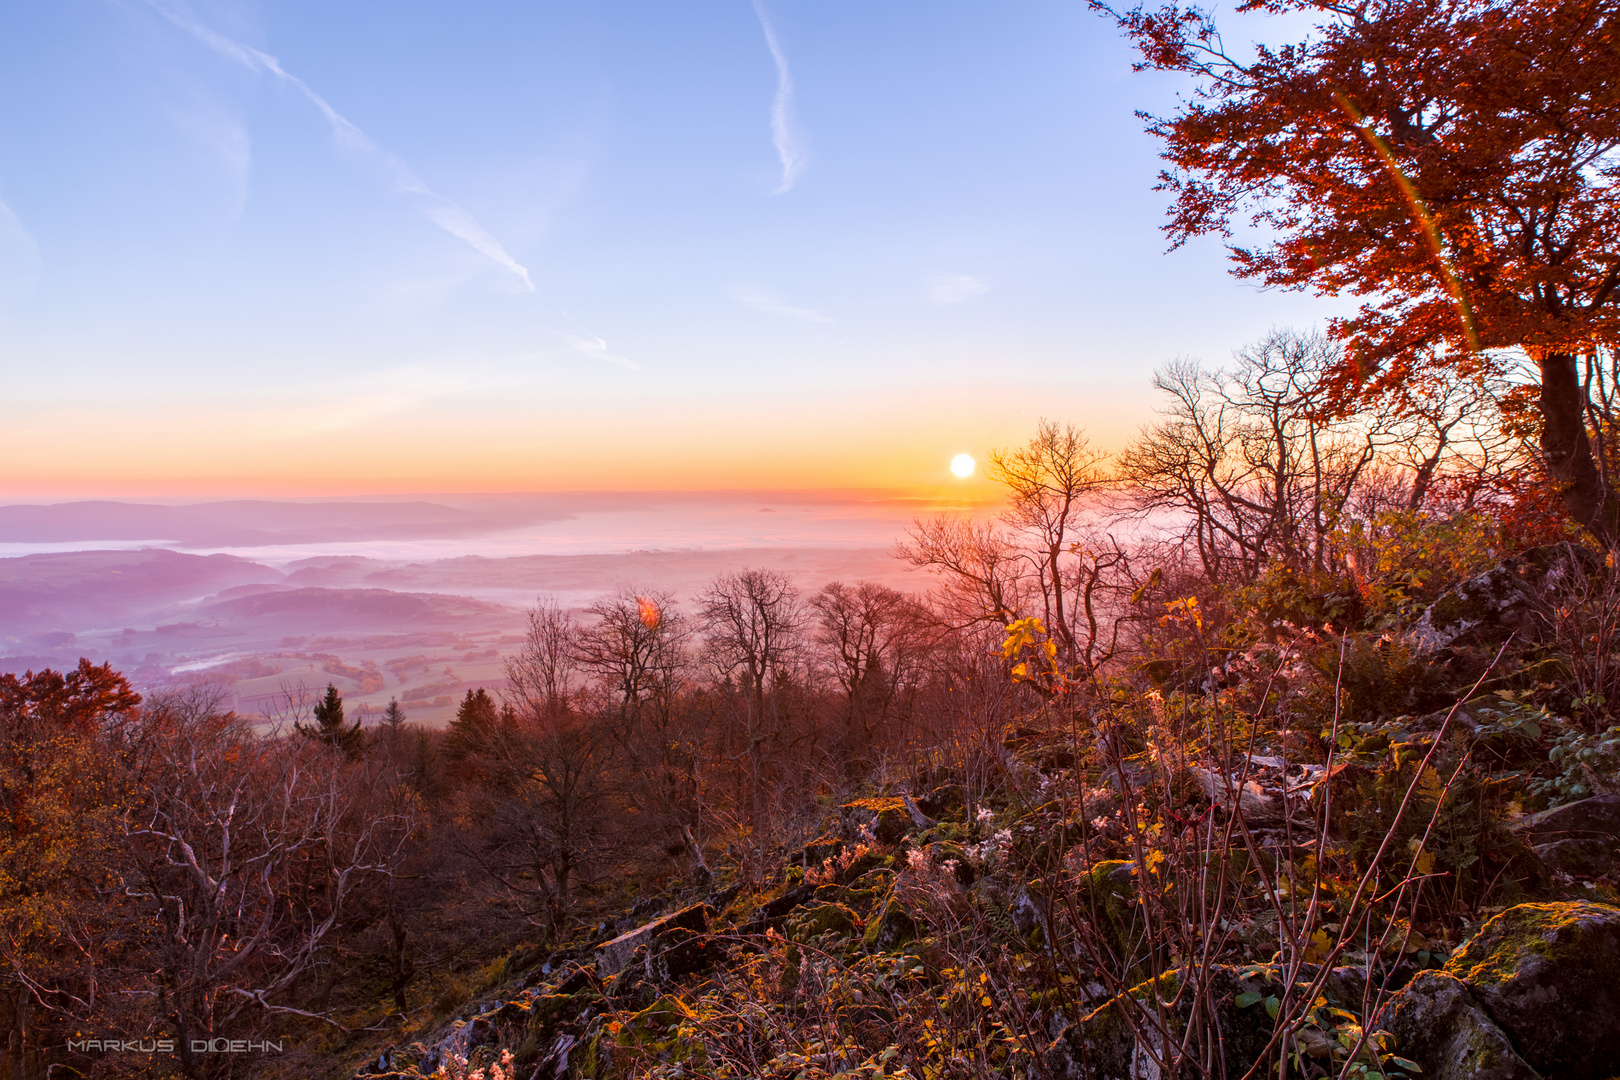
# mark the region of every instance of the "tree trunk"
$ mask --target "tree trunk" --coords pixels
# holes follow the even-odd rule
[[[1558,483],[1564,504],[1571,517],[1604,543],[1612,545],[1620,532],[1620,502],[1605,486],[1598,471],[1586,429],[1585,401],[1575,354],[1549,351],[1538,356],[1541,379],[1540,407],[1543,419],[1541,445],[1548,471]]]
[[[391,962],[392,989],[395,1008],[402,1018],[408,1013],[407,987],[414,973],[414,966],[407,961],[407,929],[403,921],[395,911],[390,910],[388,918],[393,939]]]

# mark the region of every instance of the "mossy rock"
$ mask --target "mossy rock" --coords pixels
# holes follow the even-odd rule
[[[1080,913],[1092,919],[1094,927],[1115,957],[1123,957],[1133,954],[1135,940],[1141,933],[1137,910],[1134,864],[1124,860],[1104,860],[1093,865],[1078,881],[1078,901]]]
[[[954,875],[958,883],[965,887],[971,886],[976,878],[976,872],[964,848],[959,844],[948,841],[939,841],[929,845],[927,850],[930,860],[934,865],[941,866],[947,863],[954,863]]]
[[[1545,1076],[1568,1080],[1605,1080],[1615,1074],[1620,1058],[1620,908],[1587,902],[1521,904],[1493,917],[1446,963],[1444,971],[1462,981],[1497,1025],[1503,1029],[1528,1065]]]
[[[854,882],[874,870],[893,868],[895,861],[893,856],[881,854],[874,851],[868,851],[852,861],[850,865],[841,875],[841,879],[846,882]]]
[[[1061,1031],[1046,1052],[1045,1065],[1054,1080],[1088,1080],[1159,1075],[1151,1053],[1137,1041],[1136,1032],[1154,1030],[1161,1007],[1169,1023],[1171,1039],[1179,1039],[1187,1022],[1195,994],[1177,995],[1182,979],[1180,972],[1170,971],[1138,984],[1127,993],[1115,997]],[[1227,1075],[1240,1076],[1250,1069],[1265,1050],[1274,1026],[1263,1008],[1238,1006],[1238,995],[1271,991],[1265,979],[1249,977],[1246,970],[1228,965],[1213,965],[1200,973],[1208,988],[1208,998],[1219,1014]]]
[[[852,935],[856,932],[859,920],[855,912],[846,905],[839,903],[816,903],[797,910],[787,919],[785,935],[789,940],[800,943],[807,943],[823,934],[831,932],[841,935]]]
[[[1395,1039],[1395,1052],[1420,1064],[1423,1080],[1535,1080],[1539,1075],[1522,1060],[1507,1036],[1484,1011],[1463,982],[1447,972],[1430,970],[1421,972],[1393,998],[1385,1014],[1385,1025]]]
[[[830,859],[836,859],[846,847],[845,841],[828,833],[812,841],[796,852],[789,856],[789,862],[794,863],[806,868],[817,868]]]
[[[861,942],[867,952],[888,952],[914,939],[917,933],[917,922],[892,895],[885,903],[879,913],[869,920]]]
[[[812,899],[817,902],[840,903],[864,915],[877,908],[893,889],[894,871],[886,869],[877,869],[846,885],[830,885],[819,888]]]
[[[901,797],[875,797],[852,801],[843,805],[841,809],[847,829],[853,837],[864,827],[880,843],[886,845],[897,844],[918,827]]]
[[[679,998],[666,994],[624,1021],[614,1022],[603,1020],[593,1022],[583,1041],[577,1059],[578,1076],[599,1080],[608,1080],[641,1073],[650,1062],[687,1065],[694,1076],[704,1075],[707,1062],[705,1046],[690,1023],[696,1016]]]

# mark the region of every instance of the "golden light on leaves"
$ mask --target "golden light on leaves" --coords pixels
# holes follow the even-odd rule
[[[966,478],[974,472],[976,465],[975,459],[970,455],[963,453],[952,458],[950,465],[951,473],[960,478]]]

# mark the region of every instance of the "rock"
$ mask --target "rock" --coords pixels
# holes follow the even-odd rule
[[[710,936],[677,927],[660,934],[647,952],[644,967],[647,979],[659,983],[665,983],[709,969],[724,959],[725,952],[722,946]]]
[[[601,976],[616,974],[627,966],[638,948],[649,945],[649,954],[658,951],[655,942],[661,934],[677,929],[698,933],[706,933],[710,909],[707,904],[700,903],[651,921],[625,933],[599,946],[595,951],[597,972]]]
[[[1434,650],[1449,647],[1465,637],[1482,641],[1501,640],[1510,633],[1531,628],[1538,597],[1557,590],[1573,578],[1598,569],[1595,555],[1567,541],[1531,549],[1465,581],[1438,598],[1409,630],[1407,639],[1420,648]]]
[[[868,923],[862,939],[863,947],[870,952],[885,952],[890,951],[915,938],[917,934],[917,923],[896,898],[891,896],[876,915]]]
[[[1617,852],[1615,839],[1566,839],[1532,846],[1534,851],[1548,869],[1579,877],[1597,877],[1614,869],[1620,856]]]
[[[851,909],[840,903],[819,903],[798,909],[788,918],[785,935],[789,940],[800,943],[807,943],[824,933],[855,934],[859,918]]]
[[[1013,925],[1018,934],[1026,938],[1037,929],[1041,931],[1043,940],[1050,916],[1050,902],[1047,897],[1025,885],[1019,891],[1010,907],[1009,912]]]
[[[1163,1001],[1172,1036],[1179,1038],[1188,1017],[1195,993],[1176,994],[1182,976],[1172,971],[1149,980],[1102,1005],[1058,1034],[1045,1052],[1045,1064],[1054,1080],[1143,1080],[1176,1073],[1162,1068],[1168,1047],[1139,1040],[1136,1031],[1153,1038],[1154,1020],[1133,1010],[1157,1013],[1153,994]],[[1244,969],[1228,965],[1214,965],[1200,973],[1208,988],[1209,998],[1220,1017],[1226,1076],[1243,1076],[1265,1050],[1273,1029],[1271,1018],[1259,1006],[1239,1007],[1236,1003],[1238,994],[1266,992],[1272,989],[1263,979],[1245,978]],[[1193,1061],[1184,1062],[1181,1075],[1196,1072]],[[1189,1049],[1195,1055],[1199,1052],[1196,1042]]]
[[[1235,803],[1245,821],[1252,825],[1262,825],[1282,822],[1286,818],[1285,802],[1281,794],[1265,791],[1256,779],[1249,779],[1240,788],[1234,779],[1229,779],[1212,770],[1193,765],[1187,771],[1211,801],[1229,812]]]
[[[873,797],[854,801],[841,806],[844,828],[851,838],[867,833],[880,844],[895,845],[920,827],[907,806],[907,799],[903,797]]]
[[[762,933],[785,920],[789,913],[799,906],[811,900],[817,890],[817,886],[810,884],[801,884],[785,892],[777,898],[760,905],[746,925],[741,928],[743,933]]]
[[[1620,864],[1620,795],[1606,794],[1585,799],[1527,816],[1513,827],[1527,838],[1548,868],[1575,875],[1594,876],[1609,872]]]
[[[1491,918],[1444,967],[1447,972],[1461,980],[1530,1067],[1554,1080],[1607,1080],[1620,1062],[1620,908],[1585,902],[1521,904]]]
[[[944,784],[915,797],[917,804],[924,813],[936,819],[961,818],[966,806],[966,797],[963,788],[957,784]]]
[[[1540,1080],[1540,1075],[1522,1060],[1506,1034],[1489,1017],[1462,981],[1445,971],[1423,971],[1391,999],[1385,1014],[1385,1025],[1395,1038],[1395,1053],[1421,1064],[1423,1080]]]
[[[1541,842],[1569,838],[1620,838],[1620,795],[1609,794],[1592,797],[1527,816],[1514,826]]]
[[[1082,917],[1088,920],[1097,938],[1097,947],[1116,958],[1134,956],[1138,952],[1142,930],[1136,903],[1135,864],[1122,860],[1105,860],[1092,865],[1077,882],[1077,905]],[[1138,972],[1139,976],[1151,972]]]
[[[836,836],[825,835],[812,841],[799,850],[790,854],[787,861],[791,864],[802,866],[808,869],[820,867],[827,860],[837,858],[845,848],[845,842]]]
[[[841,872],[838,879],[847,883],[856,881],[875,870],[891,868],[895,865],[895,857],[874,851],[869,851],[851,861]]]

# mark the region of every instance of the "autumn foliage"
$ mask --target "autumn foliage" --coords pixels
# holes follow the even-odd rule
[[[1502,362],[1501,350],[1522,350],[1540,370],[1543,453],[1574,518],[1601,536],[1614,537],[1620,505],[1594,465],[1585,427],[1578,363],[1620,339],[1620,163],[1615,154],[1620,135],[1620,5],[1552,0],[1369,0],[1346,4],[1295,0],[1249,0],[1239,12],[1312,13],[1320,20],[1307,39],[1240,59],[1228,52],[1210,13],[1195,7],[1113,9],[1099,2],[1141,50],[1141,66],[1193,75],[1197,94],[1173,115],[1149,118],[1168,163],[1161,184],[1174,197],[1166,231],[1176,245],[1208,232],[1231,238],[1239,224],[1259,227],[1260,241],[1230,241],[1235,274],[1266,285],[1367,298],[1356,314],[1333,322],[1332,333],[1346,345],[1338,390],[1347,398],[1386,393],[1400,396],[1455,376],[1476,377]]]

